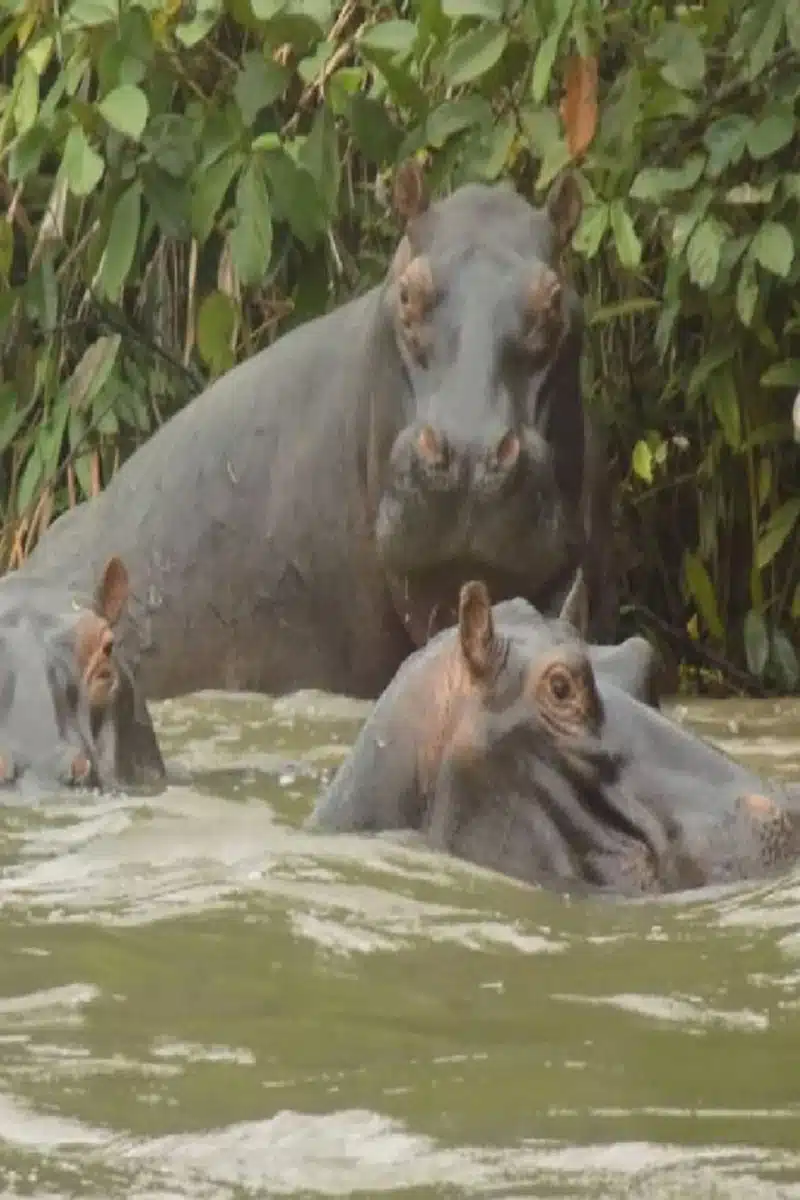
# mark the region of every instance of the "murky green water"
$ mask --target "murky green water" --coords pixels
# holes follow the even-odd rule
[[[0,814],[0,1196],[221,1200],[290,1195],[727,1198],[800,1197],[800,873],[772,884],[643,905],[566,902],[428,853],[409,841],[310,836],[299,831],[325,767],[337,762],[368,708],[312,695],[273,704],[261,698],[208,695],[161,706],[157,717],[167,752],[193,769],[195,785],[174,787],[153,802],[85,797],[6,806]],[[800,702],[691,705],[689,718],[704,733],[766,770],[800,778]]]

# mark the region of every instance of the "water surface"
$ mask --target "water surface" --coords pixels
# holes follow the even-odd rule
[[[193,779],[152,800],[85,795],[7,804],[0,813],[0,1196],[162,1200],[244,1200],[249,1197],[351,1195],[710,1199],[800,1197],[800,871],[779,881],[645,903],[570,902],[425,851],[411,838],[314,837],[300,830],[323,778],[350,745],[369,706],[313,693],[281,700],[208,694],[155,707],[165,751],[191,770]],[[764,772],[800,779],[800,701],[679,705],[676,715]]]

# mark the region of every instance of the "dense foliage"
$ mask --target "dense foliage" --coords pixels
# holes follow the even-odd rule
[[[800,459],[790,433],[791,398],[800,384],[800,6],[796,0],[705,0],[695,6],[647,0],[396,0],[382,4],[324,0],[0,0],[0,440],[4,562],[18,562],[54,514],[102,486],[123,456],[206,381],[287,329],[379,278],[395,231],[386,211],[387,172],[407,154],[427,153],[438,186],[510,176],[535,199],[569,161],[578,168],[587,203],[571,261],[587,304],[586,395],[609,435],[620,505],[619,550],[629,598],[626,620],[737,685],[783,690],[797,687],[800,608]]]

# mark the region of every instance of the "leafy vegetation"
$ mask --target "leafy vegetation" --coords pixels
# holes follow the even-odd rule
[[[535,199],[569,162],[578,170],[587,203],[571,256],[587,305],[586,395],[592,411],[609,433],[618,488],[620,552],[630,598],[625,617],[688,662],[704,664],[738,687],[784,691],[798,686],[797,630],[800,619],[800,471],[790,423],[791,398],[800,385],[800,8],[795,0],[709,0],[693,5],[635,0],[402,0],[381,4],[311,0],[79,0],[0,0],[0,444],[4,521],[1,560],[18,563],[56,512],[97,491],[136,443],[210,379],[291,327],[380,278],[395,232],[386,212],[387,173],[403,156],[426,153],[439,187],[508,176]]]

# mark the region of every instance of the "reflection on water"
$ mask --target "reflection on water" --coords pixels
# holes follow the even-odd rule
[[[271,704],[265,698],[208,695],[160,706],[156,716],[167,753],[189,768],[192,779],[155,798],[57,796],[32,805],[13,800],[0,811],[0,962],[0,1196],[157,1200],[226,1200],[285,1195],[728,1198],[800,1197],[800,876],[646,903],[623,904],[564,900],[428,852],[411,836],[372,839],[307,835],[300,828],[323,778],[347,750],[369,706],[309,693]],[[763,771],[800,779],[800,702],[691,703],[676,714]]]

